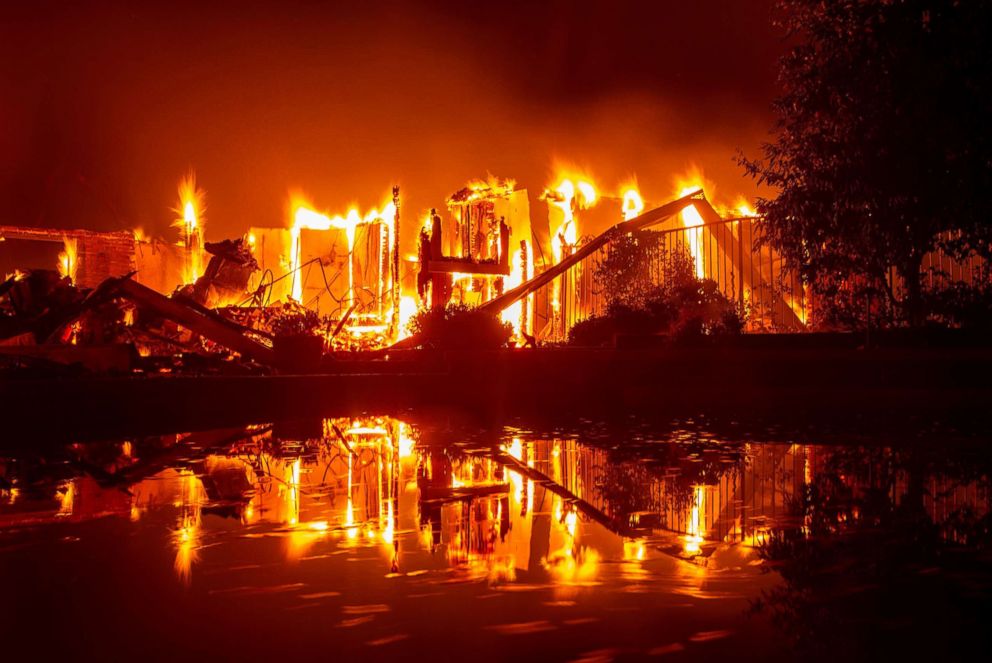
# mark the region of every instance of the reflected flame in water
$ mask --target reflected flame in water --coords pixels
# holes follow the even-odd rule
[[[619,573],[636,581],[645,571],[640,563],[654,554],[694,558],[702,570],[685,571],[696,579],[722,545],[757,546],[767,539],[773,523],[762,519],[776,499],[779,508],[817,475],[813,457],[805,445],[739,447],[753,462],[706,461],[706,472],[697,473],[699,458],[692,458],[692,471],[653,473],[630,461],[621,475],[608,473],[624,463],[611,460],[608,450],[567,439],[529,439],[519,434],[504,440],[499,453],[479,442],[453,443],[429,429],[417,431],[405,423],[382,417],[325,420],[312,439],[277,439],[268,427],[247,430],[245,439],[218,453],[206,453],[183,460],[197,470],[163,470],[128,487],[132,495],[110,507],[136,520],[158,508],[176,508],[170,540],[175,550],[175,573],[187,585],[204,546],[203,512],[209,486],[211,512],[241,520],[245,538],[280,537],[287,560],[298,560],[326,548],[347,548],[353,556],[371,549],[391,573],[398,572],[401,546],[405,560],[416,560],[419,550],[434,553],[454,567],[455,577],[499,584],[538,577],[560,586],[580,586],[601,581],[616,567],[600,563],[607,559],[621,562]],[[106,498],[89,496],[100,488],[89,478],[60,482],[55,504],[47,503],[53,517],[83,518],[108,512]],[[130,455],[142,447],[122,444],[116,461],[130,470],[140,464]],[[630,491],[617,496],[603,490],[635,476],[633,509]],[[6,489],[0,506],[17,498],[16,488]],[[774,483],[781,476],[790,476],[788,490]],[[651,504],[636,501],[650,494]]]
[[[689,521],[686,535],[684,538],[684,550],[686,554],[691,556],[698,555],[701,551],[701,544],[703,540],[703,534],[701,526],[701,512],[705,507],[705,488],[702,486],[695,486],[693,490],[693,499],[690,511]]]
[[[179,502],[181,513],[178,527],[174,532],[173,538],[176,549],[174,568],[181,582],[186,585],[191,584],[192,566],[199,558],[201,524],[201,507],[205,500],[205,494],[201,480],[188,470],[182,470],[179,476]]]
[[[59,504],[58,513],[57,515],[61,517],[67,517],[73,514],[76,490],[76,482],[73,480],[62,483],[57,490],[55,497]]]

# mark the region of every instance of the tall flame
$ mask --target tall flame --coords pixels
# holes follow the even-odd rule
[[[78,240],[64,235],[63,240],[63,251],[58,254],[58,271],[61,277],[69,278],[74,284],[76,282],[78,251]]]
[[[195,173],[191,171],[180,180],[178,187],[179,205],[172,211],[180,215],[172,225],[180,229],[180,239],[178,244],[186,249],[187,259],[183,275],[184,283],[193,283],[203,274],[203,230],[205,219],[203,215],[205,209],[205,192],[196,185]]]
[[[555,262],[559,262],[564,254],[564,248],[575,244],[578,238],[577,225],[575,219],[575,211],[590,208],[596,204],[597,194],[595,186],[586,179],[577,179],[574,183],[571,177],[562,177],[555,187],[545,192],[545,196],[549,203],[561,209],[563,216],[562,224],[552,234],[552,245]]]
[[[703,531],[701,515],[705,507],[705,486],[694,486],[693,498],[687,530],[687,534],[684,541],[684,549],[686,554],[695,555],[700,552],[700,545],[703,540]]]
[[[693,204],[683,209],[680,216],[685,231],[697,278],[702,279],[706,277],[704,257],[705,248],[704,241],[705,223],[698,210]],[[679,192],[677,197],[683,197],[701,189],[709,191],[711,195],[715,187],[706,179],[698,168],[692,167],[687,174],[677,179],[676,184]]]
[[[578,239],[578,231],[574,211],[592,207],[597,201],[596,187],[586,177],[582,179],[561,175],[556,186],[545,191],[543,197],[550,206],[558,207],[562,213],[562,222],[552,233],[551,239],[553,259],[556,264],[564,258],[566,249],[575,245]],[[561,309],[561,279],[555,279],[551,295],[551,305],[555,314],[554,319],[558,325],[558,313]]]
[[[526,259],[519,249],[512,252],[511,272],[504,280],[504,291],[517,287],[533,276],[533,252],[530,244],[526,244]],[[524,329],[522,319],[525,305],[529,305],[529,298],[524,298],[504,309],[501,314],[501,320],[513,326],[515,338],[522,339],[524,331],[529,333],[529,329]]]

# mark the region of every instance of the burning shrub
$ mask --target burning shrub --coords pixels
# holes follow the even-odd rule
[[[421,347],[446,350],[483,349],[494,349],[506,346],[512,335],[512,325],[503,322],[497,317],[464,304],[450,304],[443,309],[430,309],[419,312],[412,318],[409,326],[411,333],[421,339]]]

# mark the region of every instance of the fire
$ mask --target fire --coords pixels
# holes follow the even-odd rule
[[[520,249],[513,251],[511,263],[511,272],[504,280],[504,291],[511,289],[521,284],[525,281],[533,277],[533,255],[532,246],[529,242],[526,247],[527,257],[522,255]],[[524,331],[529,333],[529,329],[524,329],[524,309],[525,303],[529,303],[529,299],[525,298],[504,309],[501,314],[502,321],[511,324],[514,330],[514,337],[522,340]]]
[[[643,211],[645,206],[642,198],[639,192],[636,188],[627,188],[622,195],[622,211],[625,220],[630,220],[640,215]]]
[[[176,555],[174,561],[174,568],[180,580],[186,585],[190,584],[192,566],[198,559],[199,555],[201,526],[201,509],[205,496],[205,491],[199,478],[186,469],[180,472],[179,483],[180,494],[178,506],[182,509],[178,527],[173,534]]]
[[[76,282],[77,265],[78,255],[78,240],[64,235],[63,240],[63,251],[58,254],[58,269],[60,276],[67,278],[74,283]]]
[[[701,550],[700,545],[703,540],[701,522],[701,514],[705,504],[705,489],[702,485],[694,487],[693,503],[691,508],[689,521],[684,542],[684,550],[687,555],[697,555]]]
[[[546,557],[543,561],[544,566],[556,583],[563,585],[588,585],[594,583],[598,574],[600,559],[599,554],[595,549],[579,545],[577,540],[578,528],[578,516],[573,510],[565,514],[559,499],[554,509],[554,521],[558,526],[563,539],[563,545],[561,549]]]
[[[561,209],[562,219],[560,224],[552,233],[552,253],[554,262],[558,264],[565,256],[566,250],[570,250],[578,241],[578,233],[575,211],[591,208],[598,199],[596,188],[586,177],[581,179],[563,175],[559,179],[559,183],[553,188],[546,189],[542,197],[547,200],[549,205]],[[558,320],[558,313],[561,309],[561,279],[555,279],[551,295],[551,305],[555,314],[554,320]]]
[[[205,192],[196,185],[195,173],[191,171],[180,180],[178,188],[179,206],[172,210],[181,216],[172,224],[180,229],[180,238],[178,245],[185,248],[187,255],[183,278],[185,283],[193,283],[203,274],[203,230],[205,219],[203,215],[205,208]]]
[[[292,278],[292,298],[298,302],[302,301],[303,291],[303,284],[299,273],[301,258],[300,234],[303,229],[316,230],[344,229],[346,233],[348,252],[348,300],[354,300],[354,266],[353,251],[358,225],[381,223],[387,228],[386,247],[392,246],[396,208],[392,202],[386,203],[381,212],[373,209],[363,217],[355,208],[350,209],[345,216],[331,216],[315,211],[309,203],[297,196],[293,196],[291,203],[292,210],[291,241],[289,268]],[[389,281],[384,274],[381,279]]]
[[[400,297],[399,314],[399,320],[398,341],[411,335],[408,328],[411,321],[418,311],[418,304],[414,297],[405,295]]]
[[[747,199],[742,196],[737,199],[735,206],[735,210],[738,215],[743,218],[751,218],[759,216]]]
[[[460,191],[455,194],[452,198],[462,203],[497,197],[509,197],[516,189],[516,181],[512,179],[506,179],[495,177],[491,174],[484,180],[480,179],[472,180]]]
[[[58,516],[63,517],[73,515],[76,490],[75,481],[70,480],[63,483],[56,492],[56,498],[59,504],[58,511]]]
[[[559,262],[563,256],[565,247],[574,245],[578,238],[577,225],[575,221],[575,211],[590,208],[595,205],[597,198],[596,187],[586,179],[577,179],[574,183],[571,178],[563,177],[555,187],[545,192],[545,197],[550,203],[562,209],[563,219],[560,225],[552,234],[552,243],[555,262]]]
[[[680,215],[683,227],[687,229],[686,234],[689,246],[689,250],[694,263],[696,277],[702,279],[706,277],[704,258],[703,235],[705,223],[695,206],[691,205],[683,209]],[[684,197],[704,187],[704,179],[700,172],[694,167],[687,176],[677,181],[678,193],[677,197]]]

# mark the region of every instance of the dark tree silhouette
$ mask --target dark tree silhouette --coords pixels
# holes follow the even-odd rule
[[[739,158],[749,174],[778,191],[777,197],[758,200],[758,210],[768,218],[764,240],[778,249],[812,285],[854,278],[878,287],[907,323],[919,324],[925,319],[920,274],[922,257],[937,246],[961,254],[973,252],[990,257],[992,195],[992,51],[987,42],[992,30],[992,1],[983,0],[780,0],[775,17],[793,44],[782,61],[780,75],[781,96],[773,103],[777,118],[773,142],[764,145],[762,159]],[[895,291],[885,286],[887,271],[895,269],[903,286]]]

